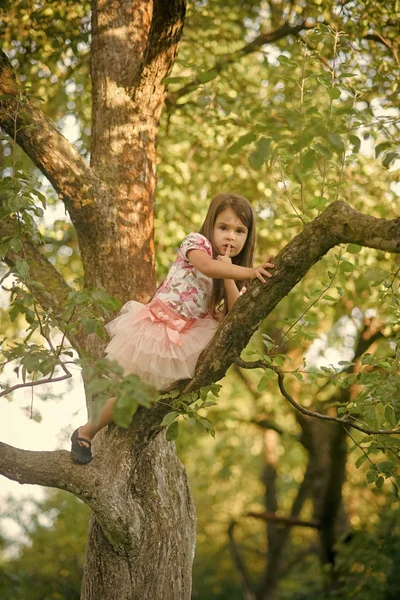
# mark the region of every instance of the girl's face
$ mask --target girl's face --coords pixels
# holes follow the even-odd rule
[[[214,225],[213,236],[214,246],[219,255],[226,255],[228,244],[230,247],[229,256],[234,257],[238,255],[244,247],[248,233],[248,229],[231,208],[227,208],[217,215]]]

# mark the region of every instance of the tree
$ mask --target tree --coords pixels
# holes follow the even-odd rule
[[[245,367],[263,367],[267,377],[276,372],[282,393],[296,409],[311,417],[353,427],[370,434],[397,432],[398,415],[376,426],[356,424],[357,412],[347,405],[342,415],[320,414],[300,407],[287,392],[278,360],[244,364],[238,356],[263,320],[325,254],[339,243],[363,246],[398,254],[400,246],[400,219],[381,219],[361,213],[337,198],[346,197],[342,180],[334,175],[353,168],[346,151],[349,142],[355,148],[360,140],[351,138],[350,128],[357,91],[341,79],[340,84],[347,94],[341,113],[332,106],[340,93],[335,70],[309,37],[302,41],[304,59],[310,51],[326,69],[321,83],[329,95],[329,129],[323,127],[323,117],[310,113],[303,98],[299,114],[291,123],[274,114],[271,121],[262,114],[253,131],[247,131],[250,122],[234,123],[243,133],[230,148],[231,163],[242,161],[237,151],[253,143],[249,161],[256,171],[273,158],[275,170],[287,170],[298,185],[297,236],[278,253],[273,279],[265,287],[254,283],[222,324],[211,345],[200,359],[193,381],[178,385],[174,393],[160,399],[151,409],[147,392],[134,377],[121,382],[117,422],[133,425],[126,429],[112,428],[98,437],[95,460],[85,468],[73,465],[67,452],[32,453],[1,444],[0,473],[17,480],[66,489],[86,502],[92,508],[82,598],[188,598],[195,533],[195,512],[184,470],[165,436],[163,424],[169,422],[169,438],[175,436],[177,427],[173,417],[188,413],[209,428],[208,422],[197,415],[205,396],[234,361]],[[38,190],[32,189],[15,161],[10,178],[4,182],[0,228],[4,260],[22,284],[13,287],[13,317],[22,312],[35,333],[49,344],[45,353],[39,345],[25,343],[3,353],[8,360],[20,354],[22,379],[31,374],[50,379],[61,370],[60,377],[68,377],[68,349],[64,348],[65,337],[81,357],[90,411],[94,395],[103,394],[111,384],[96,377],[104,346],[101,331],[102,314],[116,310],[110,298],[148,300],[155,290],[153,227],[157,131],[169,79],[165,79],[173,65],[184,22],[185,2],[127,4],[92,2],[91,74],[92,78],[92,126],[90,167],[79,151],[63,137],[33,99],[24,92],[5,53],[1,53],[0,78],[1,95],[0,125],[46,176],[67,209],[77,235],[84,274],[84,284],[79,290],[64,279],[42,251],[38,229],[31,213],[40,218]],[[334,51],[339,43],[338,18],[354,33],[349,17],[332,13],[332,29],[317,26],[318,4],[310,3],[297,13],[289,2],[279,15],[272,11],[271,22],[276,26],[272,33],[262,34],[237,51],[209,63],[190,83],[168,92],[167,105],[171,115],[184,96],[217,79],[226,67],[269,43],[314,30],[316,36],[327,34]],[[37,10],[41,19],[48,9],[59,17],[83,20],[82,9],[55,3]],[[360,31],[359,39],[375,36],[371,43],[381,43],[393,64],[397,54],[393,38]],[[307,216],[305,190],[317,165],[321,185]],[[397,157],[390,142],[384,142],[384,160],[388,168]],[[228,114],[230,100],[215,94],[218,110]],[[63,334],[55,344],[51,331],[56,326]],[[296,137],[286,138],[291,126],[297,131]],[[359,3],[357,10],[367,8],[373,12],[369,3]],[[210,104],[207,89],[200,104]],[[296,81],[288,81],[288,91],[296,89]],[[381,87],[394,76],[391,70]],[[7,386],[3,393],[10,393],[14,386]],[[337,171],[329,170],[332,161]]]

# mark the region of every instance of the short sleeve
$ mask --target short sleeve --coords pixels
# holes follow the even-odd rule
[[[187,251],[194,249],[206,252],[208,255],[212,256],[212,247],[210,241],[206,237],[201,234],[197,233],[191,233],[184,239],[181,245],[178,253],[181,259],[187,260]]]

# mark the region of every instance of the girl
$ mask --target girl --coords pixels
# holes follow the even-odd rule
[[[243,197],[232,194],[219,194],[212,199],[206,218],[199,233],[190,233],[181,244],[178,255],[165,280],[147,306],[133,300],[124,305],[119,316],[106,326],[111,339],[106,349],[108,359],[118,361],[127,373],[133,373],[159,390],[166,390],[179,380],[192,378],[199,355],[211,340],[221,320],[232,307],[245,288],[239,291],[245,282],[257,278],[263,282],[272,275],[265,268],[275,266],[268,261],[254,268],[252,264],[255,241],[255,216],[250,202]],[[100,413],[99,421],[90,421],[78,429],[71,435],[73,459],[84,465],[92,459],[91,440],[100,429],[112,421],[113,406],[116,398],[109,399]]]

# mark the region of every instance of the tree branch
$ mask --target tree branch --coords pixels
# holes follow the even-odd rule
[[[400,64],[399,57],[397,51],[391,41],[387,38],[378,33],[374,33],[376,34],[368,34],[363,37],[363,39],[368,40],[376,41],[378,43],[383,45],[390,50],[398,66]]]
[[[74,146],[64,137],[38,107],[25,96],[25,92],[17,80],[8,58],[4,52],[0,49],[0,125],[21,147],[41,171],[49,180],[60,197],[64,202],[78,231],[84,223],[90,221],[93,214],[94,198],[102,189],[105,194],[106,188]]]
[[[76,464],[72,461],[70,453],[64,450],[52,451],[30,451],[19,449],[4,443],[0,441],[0,474],[21,484],[33,484],[57,488],[71,492],[89,504],[92,498],[94,489],[90,483],[94,474],[97,470],[96,463],[93,461],[83,469],[82,466]]]
[[[18,253],[10,249],[3,260],[10,266],[14,266],[18,258],[24,259],[27,263],[29,267],[30,277],[30,289],[42,308],[48,311],[52,311],[56,316],[61,314],[65,309],[66,302],[68,295],[72,290],[65,281],[58,271],[42,253],[38,244],[25,236],[21,235],[20,228],[17,219],[7,218],[0,221],[0,239],[4,237],[16,237],[22,242],[22,248]],[[87,336],[70,332],[68,334],[68,338],[71,344],[79,351],[83,346],[84,340]],[[35,282],[41,282],[39,286],[35,285]]]
[[[272,32],[263,33],[258,36],[251,42],[235,52],[221,56],[207,72],[215,71],[219,73],[231,64],[245,56],[258,50],[264,45],[273,43],[289,35],[296,35],[301,31],[311,29],[316,26],[316,22],[310,23],[304,21],[298,25],[293,26],[286,23],[278,29]],[[167,108],[174,106],[179,98],[195,90],[202,82],[197,77],[194,80],[184,86],[179,90],[168,93],[165,100]]]
[[[388,430],[383,429],[373,430],[358,425],[346,417],[335,417],[309,410],[297,403],[287,391],[284,385],[284,375],[280,369],[262,360],[247,362],[237,358],[236,363],[243,368],[267,368],[272,370],[278,375],[278,383],[281,393],[289,402],[294,408],[304,415],[311,417],[317,418],[322,420],[334,422],[351,427],[369,435],[377,435],[382,434],[391,435],[400,434],[400,428]]]
[[[321,524],[316,521],[306,521],[293,517],[283,517],[279,516],[272,512],[266,511],[261,513],[255,512],[249,512],[244,515],[246,517],[250,517],[267,521],[279,523],[285,525],[289,527],[297,526],[321,529]]]
[[[331,248],[341,243],[351,243],[400,254],[400,218],[392,220],[379,219],[360,213],[343,202],[337,201],[330,205],[282,250],[274,260],[275,266],[272,277],[264,284],[257,280],[251,283],[246,293],[240,297],[217,331],[212,342],[202,354],[196,368],[195,376],[184,389],[185,393],[191,392],[222,378],[231,364],[237,361],[241,353],[260,324],[271,312],[275,307],[305,275],[311,267],[325,255]]]

